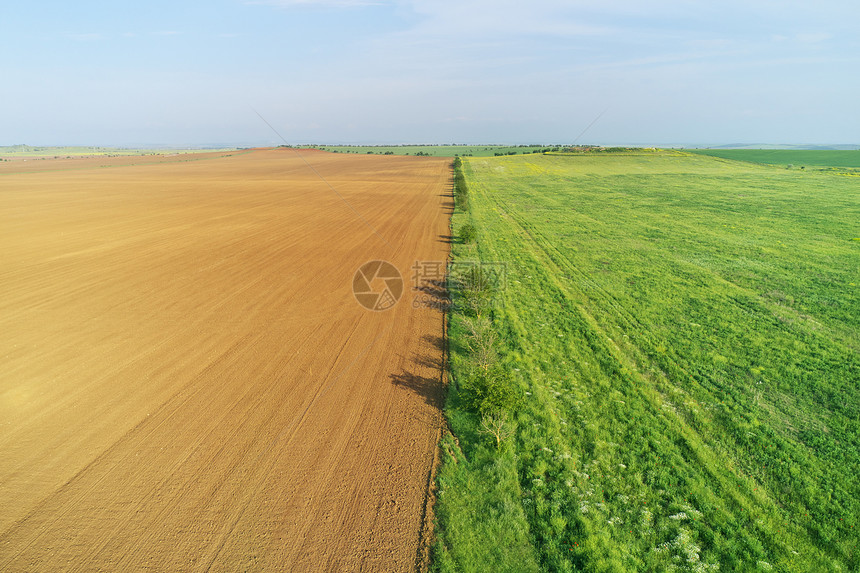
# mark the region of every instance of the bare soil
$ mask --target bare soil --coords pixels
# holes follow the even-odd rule
[[[416,261],[445,261],[450,205],[449,159],[344,155],[275,149],[133,162],[128,158],[77,159],[23,174],[20,161],[0,164],[0,545],[0,571],[111,570],[278,570],[411,571],[425,554],[428,483],[442,421],[443,313],[414,304],[413,267]],[[364,262],[385,259],[401,270],[405,283],[403,298],[390,310],[375,313],[362,308],[352,295],[353,274]]]

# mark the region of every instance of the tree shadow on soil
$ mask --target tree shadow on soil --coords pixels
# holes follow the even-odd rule
[[[447,304],[449,301],[448,293],[445,280],[426,280],[418,287],[413,288],[433,298],[433,301],[438,304]]]
[[[442,336],[427,334],[422,336],[426,352],[416,353],[413,357],[412,362],[423,371],[428,371],[429,375],[421,375],[402,369],[400,373],[389,375],[393,385],[410,390],[422,398],[429,405],[439,411],[443,410],[445,399],[444,372],[445,372],[447,356],[446,339]]]
[[[425,403],[437,410],[441,411],[444,404],[444,391],[441,380],[441,376],[427,377],[408,372],[404,370],[397,374],[390,374],[391,382],[396,386],[410,390],[423,399]],[[427,359],[432,361],[432,357]]]

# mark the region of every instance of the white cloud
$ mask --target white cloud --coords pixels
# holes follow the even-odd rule
[[[833,35],[829,33],[817,32],[819,33],[803,33],[797,34],[796,38],[800,43],[805,44],[815,44],[823,42],[832,39]]]
[[[462,38],[493,36],[503,39],[507,36],[540,35],[563,36],[586,36],[603,35],[611,31],[611,27],[595,23],[577,12],[580,2],[545,0],[539,3],[530,3],[514,0],[472,0],[457,2],[446,0],[401,0],[399,4],[425,18],[415,31],[424,33],[433,32],[440,35],[456,36]]]
[[[390,4],[393,2],[382,0],[248,0],[244,3],[251,5],[265,5],[284,8],[304,6],[305,7],[336,7],[349,8]]]
[[[88,41],[98,41],[103,39],[106,37],[100,33],[70,33],[65,35],[72,40],[85,42]]]

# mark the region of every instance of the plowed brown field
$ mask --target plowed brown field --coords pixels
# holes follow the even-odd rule
[[[73,160],[58,170],[22,173],[18,161],[0,165],[0,570],[292,570],[405,571],[414,569],[421,552],[428,484],[441,423],[443,323],[439,310],[413,306],[412,267],[416,261],[445,261],[450,163],[448,159],[340,155],[302,151],[313,170],[292,150],[277,149],[130,164],[128,158]],[[384,312],[365,311],[352,296],[353,273],[374,258],[390,261],[402,272],[406,288],[398,305]]]

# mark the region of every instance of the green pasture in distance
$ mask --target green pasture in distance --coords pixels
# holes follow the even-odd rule
[[[727,159],[757,163],[787,166],[790,165],[796,168],[803,166],[830,167],[860,168],[860,150],[825,150],[741,149],[689,149],[690,153],[712,156]]]
[[[452,376],[446,413],[455,439],[443,440],[436,515],[438,521],[435,566],[438,571],[860,571],[860,229],[858,177],[834,171],[789,170],[668,150],[648,154],[541,155],[464,159],[469,209],[454,212],[452,236],[468,223],[477,229],[476,244],[452,243],[454,262],[504,263],[507,270],[491,314],[501,366],[515,377],[525,398],[515,415],[516,431],[499,453],[459,398],[458,379],[470,364],[467,316],[455,306],[449,328]]]

